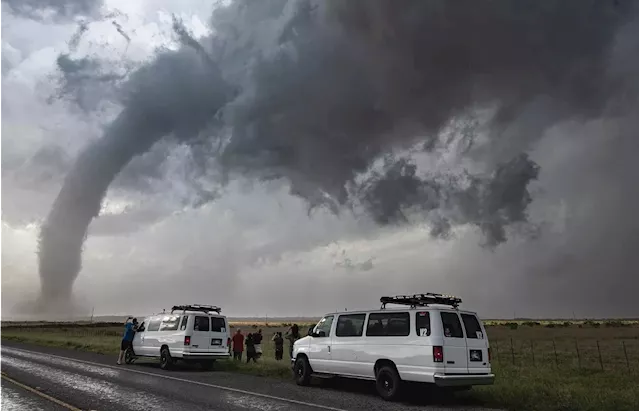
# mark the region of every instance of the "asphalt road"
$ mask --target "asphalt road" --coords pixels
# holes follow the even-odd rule
[[[201,370],[189,367],[179,368],[173,371],[162,371],[153,363],[117,366],[114,358],[102,355],[8,342],[2,342],[0,362],[2,371],[2,410],[79,410],[212,410],[311,411],[334,410],[410,410],[414,409],[441,410],[483,410],[476,406],[457,404],[455,399],[443,404],[435,404],[424,396],[424,390],[420,390],[405,403],[388,403],[377,397],[372,383],[333,382],[322,386],[300,387],[288,381],[231,373]]]

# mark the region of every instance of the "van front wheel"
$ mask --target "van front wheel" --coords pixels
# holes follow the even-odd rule
[[[311,376],[311,367],[306,357],[302,356],[296,359],[294,366],[294,375],[297,385],[306,386],[310,384]]]
[[[170,369],[173,363],[173,360],[170,354],[170,352],[168,348],[164,347],[161,351],[160,360],[160,365],[161,369],[166,370]]]
[[[382,366],[378,371],[376,377],[376,388],[379,395],[386,401],[392,401],[398,398],[400,390],[401,380],[395,368],[390,366]]]

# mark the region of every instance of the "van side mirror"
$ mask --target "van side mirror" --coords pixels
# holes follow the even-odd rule
[[[308,334],[306,335],[310,336],[313,336],[313,331],[314,327],[310,327],[308,330]]]

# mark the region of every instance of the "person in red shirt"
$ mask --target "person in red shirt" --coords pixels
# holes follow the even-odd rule
[[[244,340],[245,338],[240,329],[238,329],[236,333],[232,338],[233,352],[234,359],[240,361],[242,360],[242,354],[244,350]]]

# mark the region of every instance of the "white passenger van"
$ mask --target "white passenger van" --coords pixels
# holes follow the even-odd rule
[[[220,314],[221,310],[219,307],[204,305],[182,305],[173,307],[170,313],[165,313],[151,316],[144,319],[134,336],[132,348],[126,351],[125,358],[127,363],[131,363],[136,357],[146,357],[159,358],[162,369],[169,369],[178,360],[189,362],[197,362],[207,369],[211,368],[216,359],[230,358],[230,332],[227,318]]]
[[[474,385],[493,385],[494,376],[491,372],[489,344],[483,324],[474,312],[459,310],[460,298],[430,293],[407,296],[381,297],[381,309],[373,311],[358,311],[327,314],[309,332],[307,336],[295,342],[292,361],[294,376],[298,385],[308,385],[312,376],[323,377],[336,376],[375,380],[378,394],[387,401],[397,398],[403,381],[422,382],[432,384],[438,387],[455,387],[459,389],[467,389]],[[387,304],[404,305],[404,309],[386,309]]]

